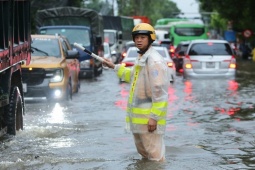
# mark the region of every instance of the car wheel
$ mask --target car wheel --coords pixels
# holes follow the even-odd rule
[[[6,117],[7,127],[7,134],[14,135],[16,135],[16,130],[23,130],[23,121],[24,107],[21,94],[19,88],[16,86],[12,88],[10,96],[10,102],[8,106],[7,107]]]
[[[66,99],[67,101],[72,100],[72,84],[70,79],[68,85],[67,83],[66,92]]]
[[[80,88],[80,81],[78,79],[78,82],[76,86],[76,93],[78,93]]]
[[[171,77],[170,83],[174,83],[174,76],[172,74]]]

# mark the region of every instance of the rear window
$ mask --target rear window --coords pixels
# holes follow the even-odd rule
[[[167,55],[165,50],[161,48],[157,49],[156,49],[159,54],[164,58],[166,58],[166,54]]]
[[[138,56],[138,52],[136,52],[140,50],[136,49],[138,50],[135,50],[132,49],[128,51],[127,57],[130,58],[136,58]],[[161,48],[155,48],[160,55],[165,58],[166,58],[168,53],[166,53],[165,47]]]
[[[170,49],[170,43],[161,43],[160,46],[165,47],[168,49]]]
[[[181,36],[200,36],[204,34],[205,33],[205,29],[203,28],[175,28],[174,32],[178,35]]]
[[[186,52],[189,45],[190,44],[184,44],[180,45],[180,44],[176,47],[175,52],[176,54],[180,52],[181,51]]]
[[[210,42],[206,43],[197,43],[192,45],[190,49],[188,54],[191,55],[233,55],[230,45],[226,43],[213,43]]]

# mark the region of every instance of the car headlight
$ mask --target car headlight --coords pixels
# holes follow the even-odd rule
[[[63,71],[63,69],[58,69],[54,71],[51,76],[50,82],[54,83],[55,82],[61,82],[62,81],[64,76]]]
[[[114,55],[117,53],[114,49],[112,52],[111,50],[111,54]]]
[[[80,64],[80,68],[90,68],[90,60],[83,60],[85,61],[81,61]]]

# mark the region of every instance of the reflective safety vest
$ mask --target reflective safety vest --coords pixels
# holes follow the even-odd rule
[[[149,118],[157,119],[157,130],[153,133],[163,134],[165,131],[167,110],[168,104],[168,89],[169,85],[168,70],[167,64],[161,55],[151,46],[148,51],[139,59],[136,60],[135,65],[131,68],[126,67],[119,65],[117,70],[117,74],[119,78],[126,82],[131,82],[131,85],[128,102],[126,119],[127,127],[128,131],[130,129],[134,133],[148,133],[148,128],[147,126]]]

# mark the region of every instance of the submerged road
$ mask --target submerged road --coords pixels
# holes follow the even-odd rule
[[[95,80],[81,80],[81,88],[78,94],[74,94],[72,101],[60,103],[26,103],[26,114],[24,118],[24,131],[18,132],[17,136],[13,137],[5,136],[0,139],[0,170],[6,170],[85,170],[205,170],[255,169],[255,108],[255,80],[254,75],[243,73],[238,74],[237,79],[231,81],[222,79],[186,81],[182,79],[181,75],[177,75],[176,80],[169,88],[169,108],[167,118],[167,126],[165,138],[166,148],[166,162],[160,163],[142,160],[137,153],[131,134],[125,132],[125,110],[128,96],[129,84],[120,83],[113,70],[104,70],[103,74]]]

